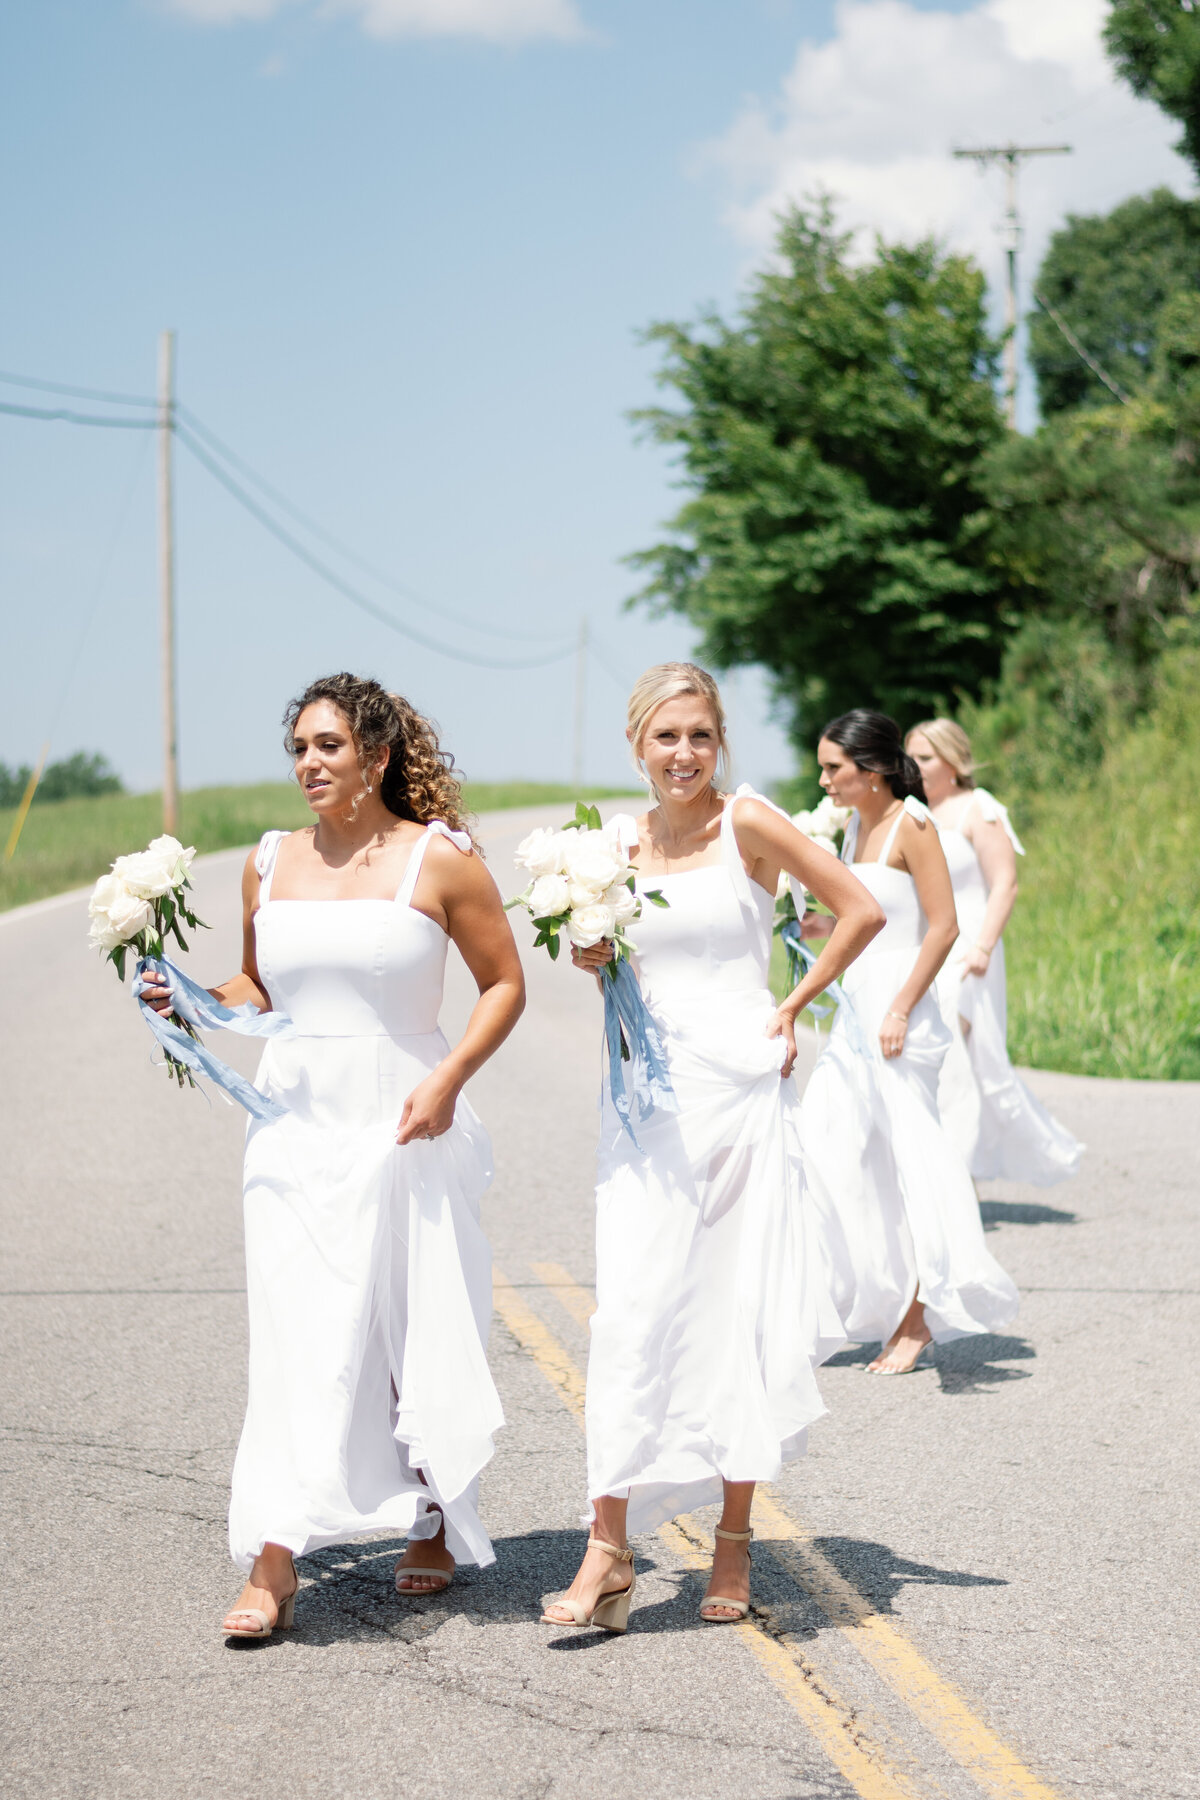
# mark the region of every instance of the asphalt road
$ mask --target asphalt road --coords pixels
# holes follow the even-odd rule
[[[810,1453],[760,1505],[753,1622],[716,1629],[696,1619],[710,1515],[640,1541],[638,1603],[625,1639],[541,1627],[540,1596],[567,1583],[579,1551],[585,1465],[578,1411],[592,1265],[591,1180],[600,1031],[591,983],[537,955],[526,1020],[471,1093],[495,1140],[497,1178],[486,1209],[500,1280],[491,1353],[508,1420],[482,1493],[498,1563],[432,1600],[400,1603],[390,1589],[396,1542],[377,1539],[305,1558],[295,1631],[256,1647],[228,1648],[217,1627],[239,1584],[225,1551],[226,1483],[242,1415],[245,1344],[239,1177],[242,1114],[168,1086],[128,995],[84,945],[84,902],[76,897],[0,917],[2,1161],[0,1307],[3,1571],[0,1790],[7,1800],[196,1800],[202,1796],[452,1796],[680,1800],[718,1792],[754,1800],[1053,1800],[1200,1795],[1195,1636],[1197,1193],[1200,1085],[1131,1084],[1038,1074],[1034,1087],[1090,1147],[1079,1179],[1050,1193],[992,1184],[982,1201],[997,1253],[1023,1292],[1014,1333],[952,1344],[929,1372],[886,1384],[863,1376],[866,1353],[843,1353],[821,1375],[830,1415],[812,1431]],[[191,960],[201,979],[217,980],[237,965],[239,852],[197,865],[198,910],[213,923]],[[491,864],[510,891],[511,850],[531,814],[489,820]],[[462,1018],[470,988],[455,964],[446,1019]],[[224,1039],[229,1059],[252,1071],[256,1047]]]

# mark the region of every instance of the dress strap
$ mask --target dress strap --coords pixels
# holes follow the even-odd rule
[[[879,864],[887,864],[901,823],[905,815],[934,824],[936,830],[936,823],[927,807],[910,794],[904,798],[901,811],[897,815],[885,841],[882,851],[877,860]]]
[[[282,830],[269,830],[262,835],[255,856],[255,868],[260,877],[260,886],[258,904],[263,905],[268,901],[279,847],[284,838],[292,834]]]
[[[472,841],[469,833],[463,830],[453,830],[442,819],[433,819],[427,823],[424,833],[415,843],[395,898],[397,904],[404,906],[410,905],[427,847],[433,836],[443,836],[464,854],[472,854]]]
[[[841,860],[848,865],[853,864],[855,851],[859,834],[860,816],[856,810],[852,810],[843,832],[843,841],[840,854]]]
[[[973,798],[968,804],[967,811],[974,809],[983,821],[989,823],[999,822],[1003,827],[1013,846],[1015,853],[1023,856],[1025,851],[1011,823],[1007,807],[996,799],[987,789],[977,788],[973,794]]]
[[[748,784],[741,784],[726,802],[722,814],[720,830],[720,838],[723,863],[729,875],[738,901],[744,906],[753,905],[748,876],[738,847],[734,825],[734,812],[738,800],[744,797],[759,797]]]

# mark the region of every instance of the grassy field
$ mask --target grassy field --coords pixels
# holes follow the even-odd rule
[[[141,848],[161,831],[161,800],[157,794],[100,796],[33,806],[12,862],[0,861],[0,911],[88,884],[107,869],[116,855]],[[203,853],[252,843],[269,828],[292,828],[309,822],[311,815],[297,788],[288,782],[251,786],[196,789],[181,796],[181,840]],[[530,783],[474,784],[466,788],[467,801],[475,813],[560,802],[611,797],[624,791]],[[8,840],[14,813],[0,808],[0,846]]]
[[[1065,787],[1031,796],[1016,807],[1016,821],[1028,854],[1019,863],[1020,896],[1006,939],[1009,974],[1009,1046],[1013,1059],[1032,1066],[1078,1073],[1152,1079],[1200,1079],[1200,723],[1194,698],[1200,686],[1200,653],[1188,650],[1166,664],[1159,703],[1143,723],[1114,743],[1099,771],[1083,786]]]

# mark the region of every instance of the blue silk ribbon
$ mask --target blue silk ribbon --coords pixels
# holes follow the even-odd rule
[[[833,1003],[833,1007],[813,1001],[809,1007],[816,1021],[828,1017],[835,1007],[839,1009],[851,1048],[858,1054],[868,1054],[868,1046],[852,1003],[839,981],[831,981],[824,991]],[[779,935],[788,953],[791,974],[797,969],[805,973],[811,971],[818,957],[801,938],[799,920],[789,920],[780,931]],[[792,986],[798,985],[799,974]]]
[[[164,1050],[195,1073],[203,1074],[254,1117],[264,1122],[282,1118],[288,1110],[264,1095],[242,1076],[227,1066],[202,1043],[193,1038],[164,1015],[155,1011],[141,997],[145,985],[167,986],[174,1013],[196,1029],[227,1029],[248,1037],[294,1036],[294,1025],[284,1014],[263,1013],[248,1004],[234,1008],[226,1007],[167,958],[146,957],[138,961],[132,988],[143,1018]],[[150,985],[144,980],[147,974],[157,978]]]
[[[624,1129],[640,1152],[632,1121],[632,1098],[638,1103],[639,1122],[657,1108],[674,1113],[678,1111],[678,1101],[672,1085],[661,1037],[644,1001],[636,975],[627,960],[621,959],[606,968],[601,975],[611,1096]],[[633,1097],[626,1090],[622,1050],[623,1033],[627,1050]]]

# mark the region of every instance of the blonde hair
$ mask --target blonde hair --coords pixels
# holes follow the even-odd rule
[[[691,662],[670,662],[650,667],[636,681],[629,698],[627,717],[629,739],[635,767],[645,780],[641,765],[642,744],[652,715],[664,704],[679,697],[691,695],[704,700],[711,710],[716,729],[719,750],[718,775],[724,778],[729,764],[729,748],[725,727],[725,715],[717,683],[706,670]]]
[[[953,769],[960,787],[971,790],[975,785],[976,764],[973,759],[969,737],[963,728],[951,719],[940,718],[920,722],[908,731],[905,741],[906,749],[910,749],[914,736],[919,734],[925,737],[937,755]]]

